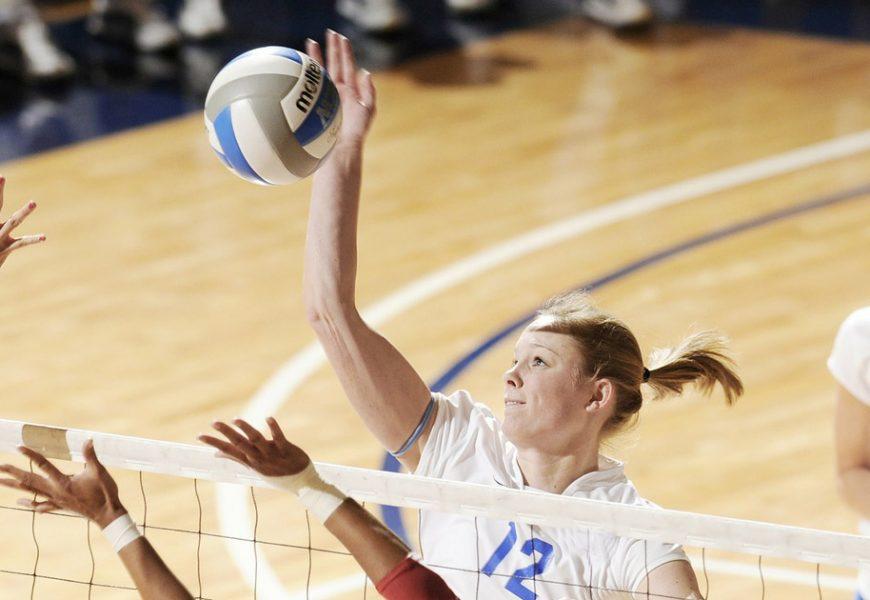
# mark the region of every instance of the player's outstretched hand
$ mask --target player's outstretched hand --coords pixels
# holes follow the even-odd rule
[[[319,44],[311,39],[306,39],[306,52],[319,63],[325,66],[337,88],[341,102],[342,112],[342,123],[337,145],[345,144],[358,145],[363,143],[376,113],[376,91],[370,72],[357,67],[352,46],[348,38],[328,28],[326,32],[326,59],[325,63]]]
[[[36,209],[36,202],[30,202],[12,214],[6,222],[0,221],[0,267],[4,263],[8,256],[14,251],[23,247],[41,242],[45,240],[45,235],[43,234],[24,236],[20,238],[14,238],[12,235],[13,230],[19,225]],[[0,176],[0,210],[2,210],[5,184],[5,178]]]
[[[0,479],[0,485],[36,494],[38,499],[22,498],[17,503],[40,513],[63,509],[77,513],[93,521],[102,529],[127,512],[120,501],[116,482],[97,458],[91,439],[84,444],[83,453],[86,463],[85,469],[79,473],[71,476],[63,473],[41,454],[26,447],[19,447],[19,451],[41,470],[45,476],[23,470],[11,465],[0,465],[0,472],[7,474],[12,478]]]
[[[233,420],[234,427],[221,421],[214,422],[212,426],[226,438],[222,439],[205,434],[198,436],[198,440],[217,449],[218,456],[236,461],[266,476],[278,477],[298,474],[304,470],[311,461],[307,454],[301,449],[288,441],[274,418],[270,417],[265,419],[271,432],[272,439],[270,440],[242,418]]]

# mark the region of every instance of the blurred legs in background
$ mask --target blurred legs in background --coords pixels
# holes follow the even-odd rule
[[[387,33],[405,28],[410,21],[409,11],[400,0],[337,0],[336,9],[339,14],[352,22],[361,29],[370,33]],[[652,22],[653,12],[645,0],[580,0],[579,7],[584,16],[610,28],[618,29],[642,26]],[[497,5],[498,0],[445,0],[449,9],[459,15],[470,15],[489,11]]]
[[[111,41],[127,43],[144,52],[157,52],[173,48],[180,43],[182,36],[190,39],[201,40],[223,33],[227,27],[227,21],[219,0],[184,0],[179,11],[177,27],[169,18],[159,3],[148,0],[93,0],[91,13],[88,19],[88,30],[94,35]]]
[[[75,65],[71,58],[54,43],[45,24],[42,20],[36,8],[30,0],[0,0],[0,45],[19,50],[21,56],[20,69],[26,78],[38,80],[56,79],[71,75],[75,70]],[[9,58],[9,53],[4,51],[4,58]],[[8,64],[4,64],[3,68],[8,68],[12,61]]]
[[[580,11],[588,18],[610,28],[617,29],[642,26],[652,22],[653,12],[645,0],[580,0]]]
[[[387,33],[404,28],[410,22],[410,16],[406,7],[398,0],[337,0],[336,9],[339,14],[352,22],[361,29],[370,33]],[[490,10],[497,4],[498,0],[446,0],[446,4],[452,12],[462,15],[476,14]]]

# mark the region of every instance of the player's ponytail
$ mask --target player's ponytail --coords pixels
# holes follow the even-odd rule
[[[680,394],[687,383],[694,383],[703,393],[709,393],[717,382],[723,388],[728,405],[733,404],[743,392],[743,383],[735,371],[732,359],[726,354],[727,342],[725,337],[713,331],[702,331],[688,336],[678,345],[672,348],[654,350],[650,355],[647,366],[649,373],[647,383],[653,391],[652,399],[657,400],[673,394]]]

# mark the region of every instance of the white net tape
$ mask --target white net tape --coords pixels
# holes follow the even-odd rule
[[[316,465],[323,476],[359,501],[505,520],[540,526],[573,527],[609,532],[619,536],[737,552],[759,556],[787,558],[807,562],[852,567],[870,566],[870,538],[847,534],[671,510],[640,507],[490,486],[449,481],[322,463]],[[0,451],[13,452],[24,443],[50,457],[82,462],[81,448],[86,440],[93,439],[98,456],[108,466],[138,471],[266,488],[273,487],[259,475],[234,462],[216,458],[213,450],[207,447],[73,429],[56,428],[0,419]]]

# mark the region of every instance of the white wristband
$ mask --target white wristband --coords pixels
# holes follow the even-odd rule
[[[321,522],[325,522],[338,508],[347,497],[342,491],[322,479],[314,467],[313,462],[309,464],[303,471],[295,475],[267,478],[276,488],[286,490],[298,495],[301,503]]]
[[[141,534],[129,514],[123,514],[103,529],[103,533],[113,548],[116,553],[132,542],[141,537]]]

